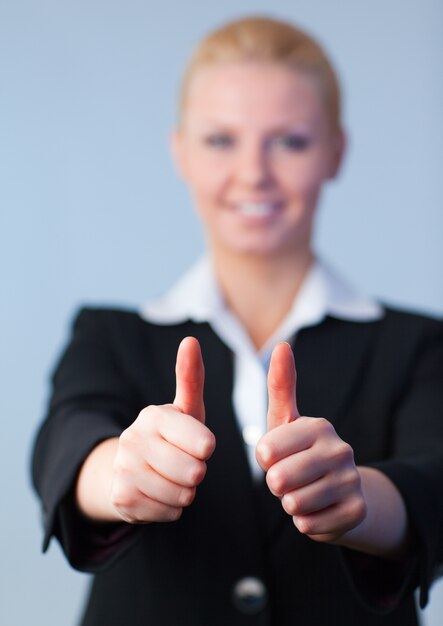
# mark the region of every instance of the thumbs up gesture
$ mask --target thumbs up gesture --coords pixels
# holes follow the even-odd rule
[[[271,493],[280,498],[284,510],[290,515],[299,531],[317,541],[332,542],[339,540],[346,532],[358,526],[366,517],[366,506],[361,487],[360,474],[354,463],[352,448],[339,437],[330,423],[326,419],[300,416],[296,400],[296,372],[293,354],[289,344],[279,343],[272,353],[268,377],[269,406],[268,411],[268,431],[257,444],[256,456],[259,463],[266,473],[266,480]]]
[[[149,406],[143,409],[135,421],[120,437],[113,467],[113,477],[111,491],[111,503],[119,518],[131,523],[162,522],[173,521],[179,518],[184,507],[190,505],[194,499],[197,485],[205,478],[206,462],[215,449],[215,437],[205,425],[205,409],[203,400],[204,366],[198,341],[190,336],[183,340],[178,349],[176,365],[176,395],[173,403],[160,406]]]

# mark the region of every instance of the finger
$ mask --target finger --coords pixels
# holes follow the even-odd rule
[[[176,392],[174,403],[182,412],[191,415],[201,422],[205,422],[205,411],[203,398],[204,378],[204,367],[199,342],[194,337],[186,337],[180,344],[177,354],[176,367]]]
[[[281,496],[288,492],[308,485],[320,479],[327,473],[328,467],[328,463],[323,459],[313,460],[311,450],[305,450],[299,453],[283,459],[273,464],[267,472],[266,479],[269,488],[274,495]]]
[[[215,438],[212,432],[203,424],[190,415],[180,412],[175,408],[167,409],[167,407],[162,407],[160,419],[158,419],[158,432],[165,440],[192,456],[201,460],[207,460],[212,454],[215,448]]]
[[[179,507],[172,507],[145,496],[142,500],[138,501],[137,505],[131,513],[135,518],[132,523],[161,522],[173,522],[178,520],[181,516],[183,509]]]
[[[271,358],[268,376],[268,431],[280,425],[288,423],[292,421],[300,415],[298,411],[296,400],[296,374],[294,358],[291,347],[288,343],[279,343],[274,349]]]
[[[132,524],[140,524],[152,522],[170,522],[178,520],[182,513],[182,508],[167,505],[143,494],[138,489],[134,488],[131,492],[126,491],[121,495],[117,489],[112,495],[112,499],[113,505],[123,520]]]
[[[315,430],[311,428],[311,423],[314,418],[304,417],[300,417],[286,425],[285,429],[276,429],[270,430],[264,434],[258,443],[256,449],[256,456],[259,463],[263,469],[267,472],[272,465],[286,458],[308,449],[314,444],[316,436]]]
[[[326,508],[320,511],[306,515],[293,516],[293,521],[300,532],[321,541],[326,539],[322,535],[329,536],[328,540],[333,540],[355,527],[362,522],[366,515],[366,506],[364,500],[358,497],[354,497],[341,502]]]
[[[202,481],[206,473],[206,463],[190,455],[175,447],[160,437],[145,444],[144,458],[144,462],[162,476],[168,480],[184,487],[195,487]]]
[[[195,497],[196,491],[195,487],[184,487],[168,480],[156,472],[150,467],[146,467],[143,472],[138,475],[135,484],[138,490],[145,496],[151,499],[168,506],[181,508],[189,506],[193,501]]]
[[[325,476],[308,485],[284,494],[281,499],[282,506],[287,513],[292,516],[296,516],[307,515],[321,511],[339,503],[349,497],[350,491],[348,485],[329,476]]]

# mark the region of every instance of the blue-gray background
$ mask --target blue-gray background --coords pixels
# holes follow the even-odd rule
[[[364,290],[397,304],[439,314],[443,314],[442,247],[443,145],[443,3],[439,0],[374,0],[369,4],[352,0],[226,0],[222,3],[136,0],[0,0],[0,317],[1,416],[0,527],[0,622],[2,626],[73,626],[78,616],[88,578],[69,569],[54,543],[46,557],[40,554],[41,535],[38,509],[29,484],[28,470],[31,441],[47,397],[49,372],[67,336],[68,323],[80,302],[115,303],[134,306],[166,287],[201,252],[203,244],[186,191],[176,178],[168,154],[168,134],[174,119],[174,103],[182,65],[196,39],[221,21],[259,10],[295,20],[315,33],[330,51],[342,77],[346,103],[345,118],[350,137],[349,152],[341,178],[325,195],[318,225],[317,247]],[[428,625],[442,624],[443,584],[435,588],[425,618]]]

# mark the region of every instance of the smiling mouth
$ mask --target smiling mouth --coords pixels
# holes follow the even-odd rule
[[[276,202],[252,202],[248,201],[234,204],[236,212],[242,216],[256,218],[262,218],[269,217],[275,214],[280,208],[281,204]]]

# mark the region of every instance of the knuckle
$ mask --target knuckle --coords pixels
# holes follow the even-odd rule
[[[133,455],[129,452],[120,448],[115,456],[112,466],[112,470],[115,477],[122,480],[127,480],[131,472],[132,463],[133,459]]]
[[[261,441],[259,441],[256,446],[256,458],[258,462],[262,467],[266,464],[267,454],[267,449],[265,444]]]
[[[180,508],[181,507],[186,507],[188,506],[194,501],[196,493],[196,489],[194,488],[182,488],[178,499]]]
[[[267,471],[266,480],[269,488],[277,495],[282,495],[284,492],[287,479],[285,473],[281,468],[277,468],[274,466]]]
[[[315,523],[313,519],[308,517],[298,516],[293,517],[294,523],[301,534],[308,535],[315,533]]]
[[[165,521],[173,522],[179,520],[183,512],[183,508],[181,507],[172,507],[167,510],[164,520]]]
[[[335,431],[335,430],[331,423],[326,419],[322,417],[318,417],[320,418],[314,418],[314,424],[316,429],[320,436],[321,435],[330,435],[336,432]]]
[[[188,482],[190,486],[195,486],[201,483],[205,476],[206,472],[206,463],[202,461],[198,462],[195,462],[191,467],[189,471],[189,478]]]
[[[126,449],[129,445],[130,447],[135,440],[136,442],[137,436],[135,432],[135,429],[132,424],[131,426],[124,430],[121,434],[119,438],[119,445],[124,449]]]
[[[347,491],[352,491],[359,490],[361,486],[361,479],[357,469],[353,469],[346,472],[342,480],[345,487]]]
[[[365,501],[361,498],[355,498],[350,505],[350,515],[353,519],[356,525],[357,524],[361,523],[365,518],[367,514],[367,506]]]
[[[301,514],[302,510],[302,504],[298,497],[292,493],[290,494],[286,494],[282,499],[282,504],[286,512],[290,515],[295,516]]]
[[[261,439],[257,444],[256,449],[256,456],[257,460],[261,466],[265,468],[269,468],[272,463],[272,460],[274,456],[274,451],[272,443],[270,441]]]
[[[215,449],[216,444],[215,437],[212,432],[208,430],[208,431],[201,439],[199,446],[200,458],[203,459],[207,459],[211,456]]]
[[[165,407],[172,406],[170,405],[149,405],[144,407],[139,414],[137,419],[134,423],[134,425],[145,427],[145,428],[153,425],[159,421],[162,416],[162,412]]]
[[[149,405],[145,407],[144,407],[139,414],[138,419],[145,420],[150,420],[154,418],[155,418],[158,407],[154,405]]]
[[[123,448],[121,444],[121,440],[122,434],[119,439],[119,444],[114,458],[112,462],[112,470],[114,474],[119,473],[127,464],[126,458],[131,457],[127,453]]]
[[[134,508],[137,501],[137,495],[135,490],[127,488],[123,485],[117,484],[113,486],[110,497],[112,506],[120,512],[129,512]]]
[[[337,465],[344,465],[353,464],[354,456],[352,447],[344,441],[339,440],[333,449],[331,454],[333,459]]]
[[[116,459],[113,466],[113,472],[115,484],[127,482],[129,478],[130,471],[125,461],[121,459]]]

